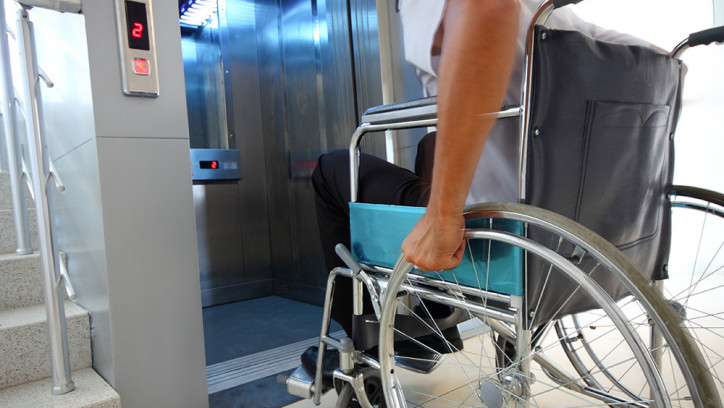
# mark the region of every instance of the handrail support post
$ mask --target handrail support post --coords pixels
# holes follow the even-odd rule
[[[36,216],[38,221],[40,257],[44,276],[45,303],[50,344],[50,353],[53,385],[51,390],[54,395],[66,394],[76,387],[71,379],[71,375],[63,295],[57,282],[62,279],[58,269],[52,236],[49,200],[46,188],[50,168],[48,155],[44,148],[41,111],[42,102],[39,87],[39,74],[33,27],[29,19],[28,6],[24,5],[18,12],[18,27],[16,35],[20,51],[20,64],[22,76],[22,87],[28,142],[28,150],[35,201]]]
[[[0,111],[2,118],[8,169],[9,170],[14,222],[16,233],[16,255],[27,255],[33,253],[26,201],[25,189],[22,182],[23,172],[22,156],[19,142],[16,138],[14,124],[17,123],[13,107],[15,103],[15,96],[13,92],[13,84],[11,74],[9,45],[8,41],[5,9],[3,6],[0,10],[0,52],[0,78],[3,90]]]

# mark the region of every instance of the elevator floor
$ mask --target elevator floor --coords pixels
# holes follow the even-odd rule
[[[321,325],[322,307],[275,296],[260,298],[204,308],[203,313],[210,408],[279,408],[299,400],[287,394],[284,386],[276,383],[277,375],[290,372],[299,365],[299,357],[304,349],[317,342]],[[342,329],[334,322],[330,331],[337,332]]]

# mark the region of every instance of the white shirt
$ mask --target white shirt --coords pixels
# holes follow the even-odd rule
[[[466,200],[466,204],[495,201],[518,202],[518,146],[519,125],[516,119],[505,119],[497,122],[489,136],[478,164],[472,184]],[[440,56],[432,56],[431,51],[434,38],[443,16],[446,0],[400,0],[400,14],[403,26],[405,57],[416,69],[418,77],[423,85],[426,96],[437,95],[437,76]],[[558,29],[575,30],[594,38],[610,42],[630,44],[650,45],[634,37],[596,26],[582,20],[567,7],[554,11],[546,23],[547,27]],[[521,0],[521,9],[515,61],[504,104],[514,106],[520,106],[525,41],[529,25],[542,0]]]

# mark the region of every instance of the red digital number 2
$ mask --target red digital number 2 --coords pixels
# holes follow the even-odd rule
[[[140,38],[142,37],[143,29],[143,25],[140,23],[137,22],[133,23],[133,27],[134,27],[131,32],[132,36],[136,38]]]

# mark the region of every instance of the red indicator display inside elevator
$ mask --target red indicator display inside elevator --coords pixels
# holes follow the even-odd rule
[[[148,29],[148,21],[146,4],[137,1],[125,0],[126,16],[126,23],[128,35],[128,44],[131,49],[150,50],[150,45]]]
[[[198,166],[202,169],[218,169],[219,167],[219,162],[215,160],[211,160],[213,161],[200,161]]]

